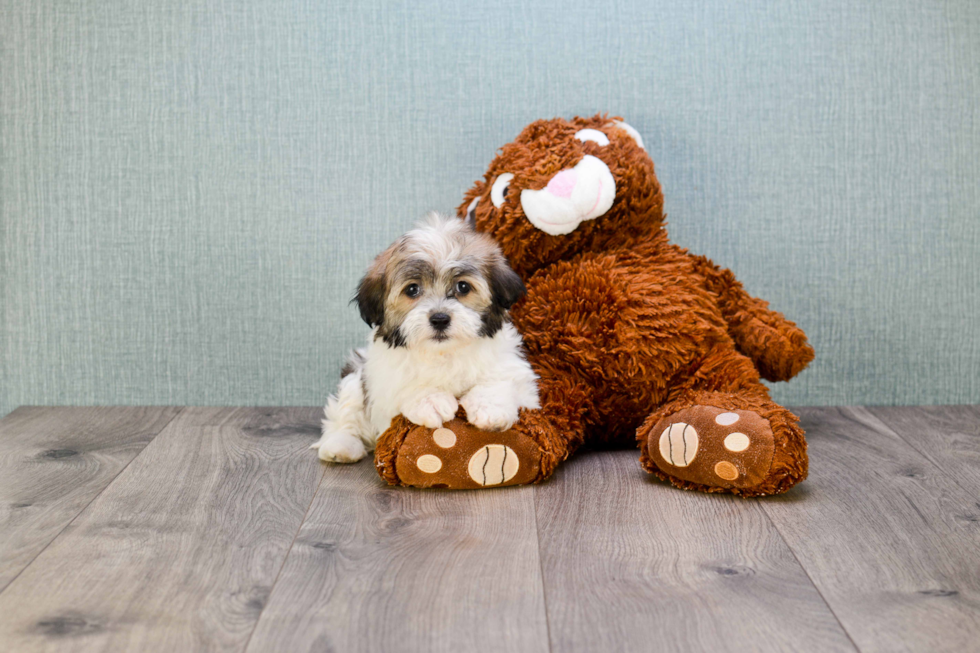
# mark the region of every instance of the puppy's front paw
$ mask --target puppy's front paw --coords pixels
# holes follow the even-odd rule
[[[485,431],[502,431],[507,430],[518,420],[518,409],[509,401],[497,399],[485,393],[471,392],[462,398],[460,402],[466,412],[468,422]]]
[[[325,434],[318,443],[314,444],[311,448],[317,448],[320,459],[328,462],[343,463],[351,463],[356,462],[364,458],[367,452],[363,442],[355,436],[345,433]]]
[[[429,394],[416,403],[405,407],[402,413],[410,421],[416,424],[430,428],[440,428],[443,423],[451,420],[455,415],[458,408],[458,401],[452,394],[444,392]]]

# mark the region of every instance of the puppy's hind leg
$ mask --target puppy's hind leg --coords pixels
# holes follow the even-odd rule
[[[330,396],[325,407],[325,417],[322,422],[322,434],[320,440],[310,447],[317,449],[320,459],[330,462],[341,463],[352,463],[363,459],[368,453],[367,443],[374,444],[370,434],[371,426],[368,421],[365,411],[365,400],[362,382],[362,369],[357,368],[341,379],[336,395]]]

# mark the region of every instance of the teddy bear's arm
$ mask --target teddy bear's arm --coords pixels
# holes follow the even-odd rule
[[[694,256],[695,267],[704,280],[706,289],[716,297],[731,336],[742,353],[754,361],[762,377],[770,381],[787,381],[804,369],[814,357],[814,350],[808,343],[804,332],[780,313],[769,309],[768,303],[747,293],[731,271],[717,266],[704,256]]]

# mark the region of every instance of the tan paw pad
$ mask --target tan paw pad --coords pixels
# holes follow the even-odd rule
[[[662,456],[670,464],[677,467],[686,467],[693,461],[697,454],[699,441],[696,429],[692,426],[679,421],[665,429],[660,436],[659,447]]]
[[[715,417],[715,423],[722,426],[727,426],[731,425],[735,423],[740,419],[737,413],[729,412],[725,412],[720,414]]]
[[[456,444],[457,440],[456,434],[452,430],[445,428],[439,428],[434,431],[432,437],[436,444],[440,447],[446,449],[452,448]]]
[[[473,481],[482,486],[498,485],[508,481],[516,475],[520,466],[518,456],[510,447],[500,444],[489,444],[477,451],[470,459],[468,466],[468,472]]]
[[[749,446],[750,442],[749,437],[743,433],[738,432],[734,432],[725,437],[724,442],[724,446],[728,451],[739,452],[746,450]]]
[[[738,478],[739,474],[737,468],[731,462],[725,461],[720,461],[715,465],[714,470],[715,474],[726,481],[732,481]]]
[[[442,461],[436,455],[427,454],[419,457],[416,462],[417,467],[424,472],[430,474],[438,472],[442,467]]]

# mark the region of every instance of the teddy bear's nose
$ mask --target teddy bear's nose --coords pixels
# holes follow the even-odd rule
[[[569,198],[575,188],[578,178],[577,174],[574,169],[568,169],[560,172],[551,178],[546,188],[552,195],[562,198]]]

